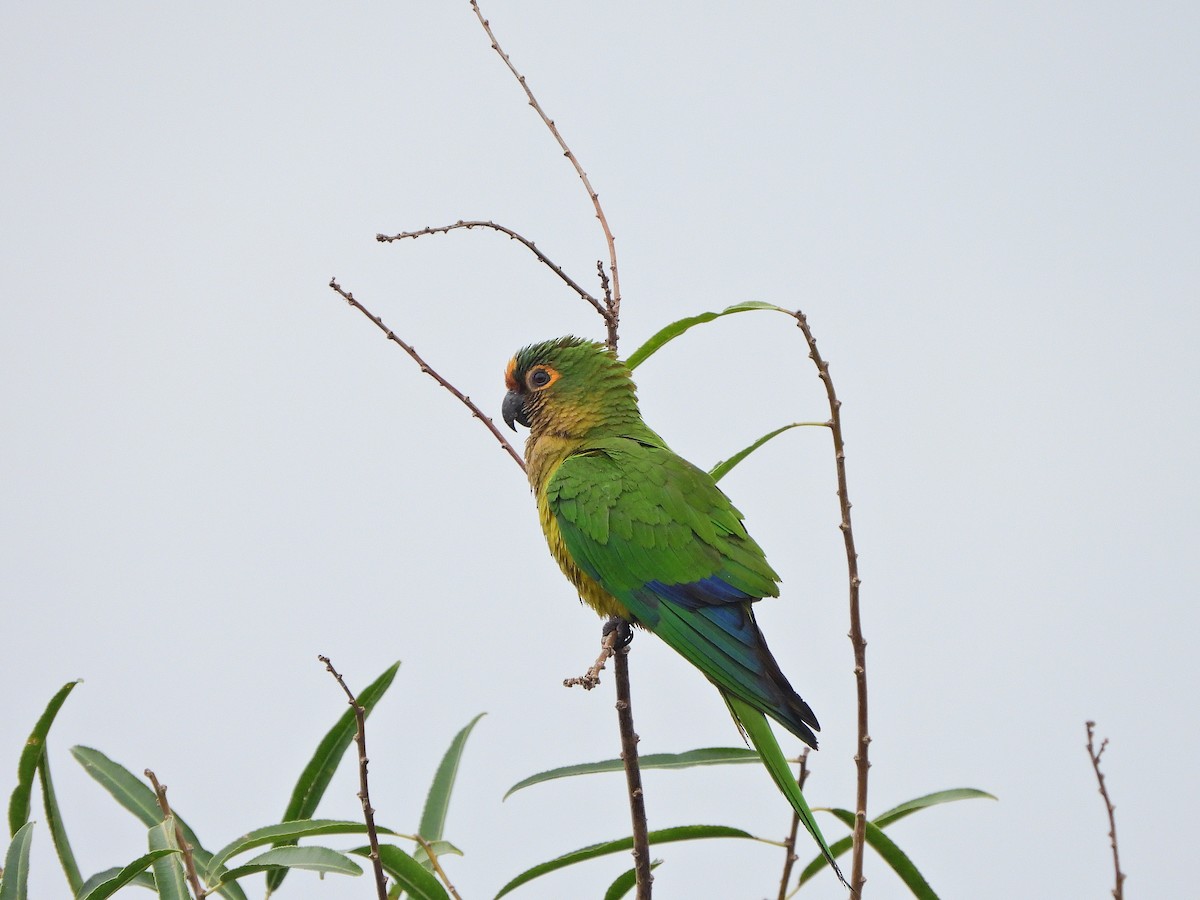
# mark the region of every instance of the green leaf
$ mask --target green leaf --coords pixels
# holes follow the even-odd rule
[[[968,788],[960,788],[941,791],[919,797],[901,804],[887,811],[874,819],[874,823],[881,828],[891,823],[922,809],[945,803],[968,799],[983,798],[997,800],[995,796],[981,790]]]
[[[791,311],[775,305],[759,301],[751,301],[730,306],[719,312],[705,312],[698,315],[683,318],[671,323],[660,330],[638,348],[625,361],[628,368],[633,370],[664,345],[697,325],[709,322],[721,317],[736,313],[759,310],[776,311],[791,315]]]
[[[497,900],[522,885],[552,871],[601,856],[629,850],[633,848],[633,837],[628,837],[581,848],[530,868],[516,876],[505,885],[496,896]],[[755,836],[739,829],[723,826],[692,825],[669,828],[649,832],[648,839],[650,846],[686,840],[717,838],[734,838],[758,840]]]
[[[703,748],[676,754],[666,753],[639,755],[639,768],[644,769],[674,769],[705,765],[756,763],[760,761],[758,752],[744,748]],[[578,764],[556,768],[527,777],[510,787],[504,796],[505,800],[519,790],[546,781],[578,775],[624,771],[624,762],[619,759],[610,759],[592,763]]]
[[[412,900],[449,900],[449,895],[434,875],[403,850],[393,845],[379,845],[380,859],[383,868],[401,890],[407,892]],[[350,851],[354,854],[369,858],[370,854],[370,847],[360,847]],[[435,853],[441,854],[435,846]]]
[[[303,771],[295,787],[283,817],[287,821],[309,818],[315,811],[345,752],[353,740],[357,727],[354,711],[348,707],[322,740],[312,758]],[[391,685],[400,665],[398,660],[358,695],[358,702],[364,709],[364,717],[369,716],[375,705]]]
[[[481,713],[476,716],[463,728],[455,736],[440,763],[430,787],[421,818],[418,833],[428,841],[440,840],[444,835],[444,829],[451,795],[466,742],[472,730],[485,713]]]
[[[17,829],[7,850],[4,861],[3,874],[0,878],[0,900],[27,900],[29,865],[29,857],[33,823],[27,822]]]
[[[888,863],[918,900],[938,900],[938,896],[906,854],[872,822],[868,821],[866,825],[866,842]],[[844,809],[834,809],[828,810],[853,830],[855,818],[854,813]]]
[[[452,843],[446,840],[428,841],[434,852],[439,858],[446,855],[464,856],[463,851]],[[423,846],[419,848],[423,850]]]
[[[81,682],[77,680],[66,684],[56,692],[35,725],[19,758],[17,784],[11,795],[8,812],[10,835],[15,835],[18,830],[28,822],[31,806],[31,795],[36,769],[44,753],[47,734],[59,710],[74,687]]]
[[[116,876],[122,871],[121,867],[111,867],[111,868],[95,873],[84,882],[78,896],[83,897],[100,885]],[[150,873],[144,871],[134,875],[128,884],[154,891],[155,885],[153,877]]]
[[[78,745],[70,749],[71,754],[83,767],[85,771],[116,799],[119,804],[132,813],[148,828],[155,827],[163,818],[152,789],[122,766],[95,749]]]
[[[780,427],[766,434],[728,459],[718,462],[709,472],[715,482],[719,480],[743,460],[770,440],[788,430],[799,427],[824,427],[824,423],[805,422],[801,423],[797,422]]]
[[[83,885],[83,879],[68,839],[51,778],[48,755],[43,754],[37,769],[42,791],[43,803],[53,843],[73,895],[78,895]]]
[[[873,821],[876,826],[882,828],[919,810],[944,803],[967,799],[981,798],[996,799],[993,795],[976,789],[961,788],[935,792],[903,803],[877,816]],[[827,865],[826,860],[818,854],[805,868],[800,874],[798,885],[802,885],[813,877]],[[835,841],[830,847],[832,854],[836,857],[840,857],[852,847],[853,841],[852,836]]]
[[[146,826],[152,828],[162,820],[162,814],[152,789],[122,766],[95,749],[77,745],[69,750],[85,771],[112,795],[118,803],[136,816]],[[176,814],[174,818],[192,849],[193,859],[200,875],[206,878],[220,873],[210,871],[212,856],[202,845],[192,829]],[[232,884],[221,889],[221,893],[229,900],[247,900],[246,895],[237,884]]]
[[[276,844],[284,840],[294,841],[302,837],[339,834],[364,834],[367,830],[364,823],[340,820],[319,820],[305,819],[297,821],[285,822],[256,829],[238,838],[213,854],[210,866],[216,868],[224,865],[233,857],[256,847],[268,844]],[[380,832],[392,834],[387,828],[379,828]]]
[[[317,871],[322,874],[329,872],[353,876],[362,876],[362,868],[342,854],[328,848],[317,846],[284,846],[271,849],[249,860],[245,864],[229,870],[222,874],[223,884],[245,876],[282,868]]]
[[[180,851],[166,848],[151,851],[123,868],[113,868],[93,876],[76,893],[80,900],[104,900],[124,886],[140,881],[139,877],[158,859]],[[141,885],[153,889],[155,883],[151,880]]]
[[[636,869],[630,869],[620,875],[609,887],[604,896],[604,900],[621,900],[632,890],[636,887]],[[652,871],[662,864],[662,860],[653,860],[650,867]]]
[[[160,900],[189,900],[189,893],[181,862],[176,836],[176,823],[173,816],[168,816],[160,823],[150,828],[148,834],[149,849],[153,851],[158,850],[175,851],[162,854],[151,862],[151,866]]]
[[[347,708],[323,738],[313,756],[300,775],[283,816],[282,821],[291,821],[309,818],[313,815],[347,749],[353,740],[357,729],[356,717],[353,709]],[[400,665],[398,660],[357,696],[358,703],[364,708],[364,717],[368,717],[376,704],[391,685]],[[267,878],[268,894],[278,889],[286,874],[286,869],[271,873]]]

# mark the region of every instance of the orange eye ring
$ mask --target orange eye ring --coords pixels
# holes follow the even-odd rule
[[[538,391],[544,390],[548,388],[556,382],[560,376],[559,372],[551,367],[543,365],[539,365],[532,368],[526,376],[526,383],[531,390]]]

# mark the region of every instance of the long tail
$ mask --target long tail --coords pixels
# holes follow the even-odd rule
[[[849,887],[828,846],[798,785],[794,775],[765,715],[750,705],[726,692],[722,692],[735,719],[757,751],[775,783],[790,802],[806,829],[818,845],[822,854],[844,886]]]

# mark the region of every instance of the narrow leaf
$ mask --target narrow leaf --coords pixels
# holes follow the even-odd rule
[[[906,854],[877,826],[869,820],[866,824],[866,842],[888,863],[918,900],[938,900],[938,896]],[[854,827],[855,815],[846,809],[835,809],[828,810],[850,828]]]
[[[765,310],[776,311],[791,315],[790,311],[768,303],[757,301],[750,301],[730,306],[718,312],[705,312],[698,315],[683,318],[669,324],[661,329],[638,348],[626,360],[626,364],[631,371],[666,344],[693,327],[731,314],[756,310]]]
[[[35,725],[19,758],[17,783],[10,797],[8,812],[10,835],[14,835],[28,821],[31,807],[31,794],[36,770],[45,750],[46,737],[57,714],[67,697],[79,681],[77,680],[66,684],[56,692]]]
[[[43,754],[38,764],[38,775],[42,790],[43,804],[52,840],[73,896],[79,894],[83,884],[83,879],[68,839],[51,778],[48,755]]]
[[[444,840],[432,841],[428,842],[432,848],[434,853],[439,857],[447,855],[464,856],[463,851],[452,843],[443,839]]]
[[[302,837],[311,836],[341,834],[363,834],[367,831],[365,823],[339,820],[320,820],[307,819],[280,823],[256,829],[238,838],[213,854],[210,865],[214,868],[226,865],[229,859],[253,848],[286,840],[294,841]],[[381,833],[393,833],[385,828],[378,828]]]
[[[139,878],[155,860],[180,851],[166,848],[151,851],[123,868],[114,868],[93,876],[76,893],[80,900],[103,900],[129,884],[139,881]],[[151,881],[142,885],[153,889],[155,884]]]
[[[148,834],[149,849],[153,851],[157,850],[176,851],[162,854],[151,862],[151,866],[160,900],[189,900],[188,888],[184,874],[176,839],[176,823],[173,816],[168,816],[160,823],[150,828]]]
[[[95,749],[77,745],[69,750],[85,771],[112,795],[118,803],[136,816],[146,827],[153,827],[163,819],[152,789],[122,766]],[[205,849],[192,829],[176,814],[174,818],[192,849],[193,858],[200,876],[213,877],[220,873],[210,871],[212,855]],[[221,889],[221,893],[229,900],[247,900],[246,895],[237,884],[232,884]]]
[[[383,868],[401,890],[407,892],[411,900],[449,900],[449,895],[434,875],[401,848],[393,845],[379,845],[380,859]],[[369,858],[370,854],[370,847],[359,847],[349,852]],[[435,847],[435,852],[441,854]]]
[[[357,728],[354,711],[347,708],[323,738],[312,758],[306,766],[297,782],[283,817],[285,821],[309,818],[315,811],[346,750],[352,742]],[[358,702],[364,709],[364,716],[369,716],[375,705],[391,685],[400,665],[398,660],[358,695]]]
[[[354,710],[347,708],[320,742],[313,756],[302,772],[296,784],[282,819],[288,821],[310,818],[315,812],[357,729]],[[400,665],[398,660],[356,696],[364,711],[364,717],[368,717],[376,704],[391,685]],[[286,874],[286,869],[271,873],[267,878],[268,894],[278,889]]]
[[[27,900],[29,868],[29,857],[33,823],[29,821],[17,829],[4,857],[3,875],[0,879],[0,900]]]
[[[676,754],[666,753],[639,755],[639,768],[644,769],[674,769],[705,765],[756,763],[760,761],[758,752],[744,748],[703,748]],[[577,775],[624,771],[624,762],[618,758],[596,762],[560,767],[530,776],[510,787],[504,796],[504,800],[521,789],[543,782]]]
[[[355,876],[362,876],[362,868],[342,854],[328,848],[317,846],[284,846],[271,849],[249,860],[243,865],[229,870],[222,875],[223,882],[227,883],[248,875],[281,868],[288,869],[298,869]]]
[[[445,825],[451,795],[466,742],[472,730],[485,713],[480,713],[463,728],[455,736],[440,763],[430,787],[422,814],[418,833],[427,840],[434,841],[443,838]]]
[[[824,423],[792,423],[771,431],[735,454],[727,460],[720,461],[708,472],[716,482],[752,453],[778,435],[793,428],[808,426],[822,426]]]
[[[967,799],[980,798],[997,799],[992,795],[977,789],[961,788],[931,793],[903,803],[877,816],[873,821],[876,826],[882,828],[919,810],[944,803]],[[798,886],[802,885],[813,877],[828,864],[822,856],[817,856],[804,868],[799,877]],[[853,841],[852,836],[835,841],[830,848],[834,857],[840,857],[852,847]]]
[[[632,890],[636,887],[636,869],[630,869],[620,875],[609,887],[604,896],[604,900],[621,900]],[[652,871],[662,864],[662,860],[653,860],[650,867]]]
[[[997,800],[995,796],[980,790],[968,788],[960,788],[936,792],[916,798],[901,804],[887,811],[874,819],[874,823],[881,828],[920,810],[945,803],[968,799],[983,798]]]
[[[119,804],[132,813],[145,825],[150,828],[158,824],[162,818],[153,790],[122,766],[95,749],[78,745],[70,749],[72,755],[83,767],[85,771],[116,799]]]
[[[633,837],[628,837],[581,848],[530,868],[516,876],[505,885],[496,896],[497,900],[524,884],[552,871],[601,856],[629,850],[633,848]],[[669,828],[650,832],[648,836],[649,844],[654,845],[686,840],[713,838],[735,838],[757,840],[755,836],[739,829],[723,826],[692,825]]]

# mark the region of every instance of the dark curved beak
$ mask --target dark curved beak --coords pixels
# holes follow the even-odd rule
[[[516,431],[515,422],[529,428],[530,424],[525,410],[524,399],[520,393],[509,390],[505,396],[502,407],[502,415],[505,422],[512,430]]]

